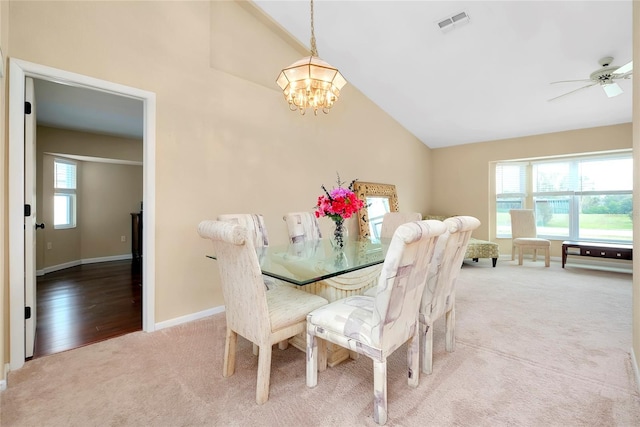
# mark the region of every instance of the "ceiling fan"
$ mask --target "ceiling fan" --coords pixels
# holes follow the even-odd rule
[[[600,85],[609,98],[622,94],[623,92],[619,85],[614,81],[621,79],[631,79],[633,63],[632,61],[622,66],[611,65],[613,61],[613,57],[604,57],[597,62],[603,67],[595,71],[590,74],[589,79],[569,80],[552,82],[551,84],[574,82],[590,82],[586,85],[548,100],[549,102],[565,96],[596,85]]]

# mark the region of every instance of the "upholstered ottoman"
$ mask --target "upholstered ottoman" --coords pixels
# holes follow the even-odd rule
[[[493,267],[495,267],[499,256],[499,251],[498,244],[493,242],[475,239],[471,238],[469,241],[466,253],[464,258],[470,258],[474,261],[477,262],[479,258],[491,258],[492,260]]]
[[[491,258],[492,260],[493,267],[495,267],[499,256],[499,251],[498,244],[493,242],[470,238],[465,256],[465,259],[470,258],[477,263],[479,258]],[[428,220],[438,220],[443,221],[451,216],[444,215],[432,215],[428,214],[424,215],[423,219]]]

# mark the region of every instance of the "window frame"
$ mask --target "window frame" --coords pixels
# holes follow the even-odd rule
[[[581,189],[584,176],[581,172],[581,164],[592,161],[601,161],[621,159],[630,160],[632,164],[631,170],[633,174],[633,158],[631,150],[625,150],[581,156],[564,156],[549,158],[512,161],[502,161],[496,162],[494,177],[496,185],[494,210],[496,217],[495,234],[497,238],[511,238],[510,228],[506,233],[504,225],[497,219],[500,212],[498,205],[501,200],[510,196],[522,198],[522,208],[534,209],[536,213],[536,218],[539,222],[538,213],[541,199],[563,196],[568,198],[568,225],[567,234],[545,234],[539,226],[538,236],[552,240],[574,240],[578,241],[595,240],[605,242],[628,243],[632,242],[632,235],[629,239],[600,237],[596,238],[584,236],[584,227],[581,234],[580,222],[581,208],[581,198],[587,196],[633,195],[633,179],[630,180],[631,189],[627,190],[616,189],[610,190]],[[567,189],[544,191],[539,191],[534,181],[537,177],[534,173],[535,168],[540,165],[551,163],[568,163],[569,167],[567,176],[570,183],[577,183],[573,187],[569,184]],[[521,165],[526,163],[526,180],[526,186],[522,188],[520,193],[500,193],[499,170],[506,165]]]
[[[53,219],[54,229],[72,229],[77,227],[77,189],[78,163],[67,159],[54,158],[53,194]],[[58,187],[57,170],[57,164],[63,164],[73,166],[74,168],[73,178],[74,178],[73,188],[62,187]],[[66,199],[66,209],[68,213],[65,223],[57,223],[56,210],[56,198],[62,198]]]

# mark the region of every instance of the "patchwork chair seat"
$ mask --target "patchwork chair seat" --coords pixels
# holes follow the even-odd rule
[[[420,347],[422,373],[428,374],[432,372],[433,325],[435,321],[444,316],[445,321],[445,350],[452,353],[455,349],[455,286],[472,232],[480,226],[480,222],[477,218],[469,216],[457,216],[446,219],[444,223],[447,227],[447,231],[439,237],[436,245],[427,280],[421,300],[419,315],[421,340]]]
[[[370,296],[359,295],[349,297],[333,302],[330,308],[325,310],[321,308],[313,312],[314,327],[322,329],[322,336],[331,342],[361,354],[374,355],[380,358],[380,352],[372,347],[376,344],[372,336],[373,324],[373,314],[375,298]]]
[[[420,373],[419,359],[418,310],[421,297],[426,284],[429,267],[437,238],[447,229],[442,221],[417,221],[400,225],[394,232],[378,279],[375,296],[353,296],[316,309],[307,315],[307,362],[306,375],[308,387],[316,387],[318,372],[326,369],[326,358],[323,354],[327,349],[321,347],[325,341],[339,345],[371,358],[374,366],[374,422],[385,425],[387,418],[387,357],[407,342],[408,382],[409,387],[417,387]]]

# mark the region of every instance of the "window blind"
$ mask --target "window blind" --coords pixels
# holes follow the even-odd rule
[[[54,160],[54,187],[57,189],[76,189],[76,164],[71,162],[64,161],[58,160]]]

